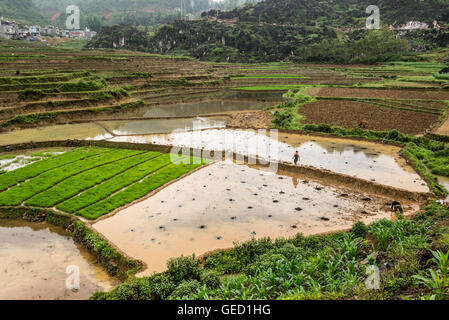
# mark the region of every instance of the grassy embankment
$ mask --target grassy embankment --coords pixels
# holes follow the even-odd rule
[[[213,253],[200,262],[194,256],[175,258],[167,262],[167,271],[142,278],[132,278],[108,293],[97,293],[91,298],[96,299],[275,299],[388,299],[396,297],[419,299],[441,299],[447,297],[448,270],[449,266],[445,254],[449,249],[449,228],[445,226],[449,215],[449,211],[436,204],[431,204],[413,220],[405,219],[401,215],[397,221],[381,220],[368,227],[361,223],[355,224],[351,232],[333,234],[325,236],[314,236],[304,237],[300,234],[290,239],[267,239],[253,240],[237,244],[230,250]],[[371,289],[366,286],[367,274],[374,267],[379,267],[379,289]]]

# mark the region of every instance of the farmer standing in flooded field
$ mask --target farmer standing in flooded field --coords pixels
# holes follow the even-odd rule
[[[293,157],[293,159],[296,166],[300,160],[300,156],[298,151],[296,151],[296,152]]]

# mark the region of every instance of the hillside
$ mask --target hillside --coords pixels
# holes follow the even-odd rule
[[[181,15],[191,15],[198,16],[201,12],[206,12],[212,8],[217,8],[223,10],[233,9],[243,4],[246,0],[226,0],[218,2],[212,2],[209,0],[197,0],[193,1],[187,0],[97,0],[32,0],[39,10],[47,19],[52,20],[54,24],[60,25],[64,23],[65,19],[65,8],[69,5],[73,4],[79,6],[81,13],[81,23],[84,28],[86,26],[98,31],[102,25],[110,25],[124,23],[149,27],[171,22],[181,17]],[[252,0],[256,2],[260,0]]]
[[[408,51],[424,51],[447,46],[449,42],[449,34],[444,28],[440,32],[434,29],[418,30],[400,35],[408,41],[408,46],[404,41],[394,39],[389,30],[382,34],[371,35],[364,30],[366,16],[365,9],[369,5],[368,0],[322,0],[318,1],[304,0],[269,0],[230,11],[220,11],[212,10],[201,15],[202,19],[191,21],[174,21],[160,28],[153,35],[144,34],[137,36],[139,45],[124,38],[124,47],[162,54],[174,54],[187,55],[203,60],[237,62],[267,62],[283,60],[302,62],[310,61],[347,63],[352,62],[365,62],[369,63],[400,58],[400,55]],[[421,1],[407,0],[391,2],[379,0],[377,2],[381,9],[381,21],[385,30],[392,24],[398,27],[407,21],[414,19],[431,24],[436,18],[442,27],[449,23],[449,0],[433,0]],[[91,48],[106,48],[120,42],[120,26],[113,29],[106,29],[87,46]],[[373,46],[381,49],[369,50]],[[380,44],[372,44],[380,39]]]
[[[11,19],[30,24],[36,23],[40,23],[44,20],[42,16],[36,12],[38,11],[34,4],[31,0],[0,0],[0,16],[2,16],[6,19]]]
[[[397,23],[402,23],[415,20],[426,22],[430,24],[436,19],[440,22],[449,23],[449,0],[403,0],[320,0],[316,1],[304,0],[267,0],[252,6],[233,10],[228,12],[220,12],[217,18],[226,19],[236,19],[241,22],[257,22],[291,24],[300,24],[304,25],[357,27],[363,26],[366,17],[365,10],[369,5],[374,5],[379,6],[382,22],[390,24]],[[216,12],[211,11],[208,15],[215,16]]]

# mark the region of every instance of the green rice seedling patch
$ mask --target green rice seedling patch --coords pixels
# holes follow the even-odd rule
[[[14,154],[5,154],[7,155],[2,155],[0,156],[0,160],[6,160],[13,159],[18,156]]]
[[[0,179],[0,191],[3,191],[16,184],[32,178],[50,170],[66,165],[76,162],[80,160],[95,156],[103,152],[106,149],[98,148],[79,148],[48,159],[34,163],[22,168],[4,174]]]
[[[110,150],[106,149],[106,151],[93,157],[68,164],[46,172],[21,184],[14,186],[0,194],[0,205],[18,205],[20,204],[34,195],[43,191],[72,176],[99,166],[113,162],[140,153],[132,150]]]
[[[88,219],[96,219],[114,210],[145,196],[149,193],[169,182],[201,166],[203,164],[192,164],[174,163],[158,171],[146,178],[142,181],[134,184],[110,197],[105,200],[96,203],[77,212],[77,214]],[[192,160],[191,163],[195,163]]]
[[[434,74],[433,76],[435,79],[442,80],[449,80],[449,74]]]
[[[170,154],[166,154],[157,157],[138,165],[115,177],[97,186],[86,191],[78,196],[76,196],[58,205],[57,208],[65,212],[74,213],[77,211],[107,198],[114,193],[117,192],[126,187],[141,180],[150,174],[171,163]]]
[[[143,162],[153,158],[160,154],[155,152],[148,152],[150,153],[139,154],[111,163],[84,172],[67,179],[53,187],[33,197],[26,202],[25,205],[43,207],[51,207],[76,195],[84,190],[88,189],[125,171]]]

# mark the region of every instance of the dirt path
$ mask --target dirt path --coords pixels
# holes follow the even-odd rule
[[[437,128],[434,132],[436,134],[449,136],[449,115],[446,120],[443,122],[441,126]]]

